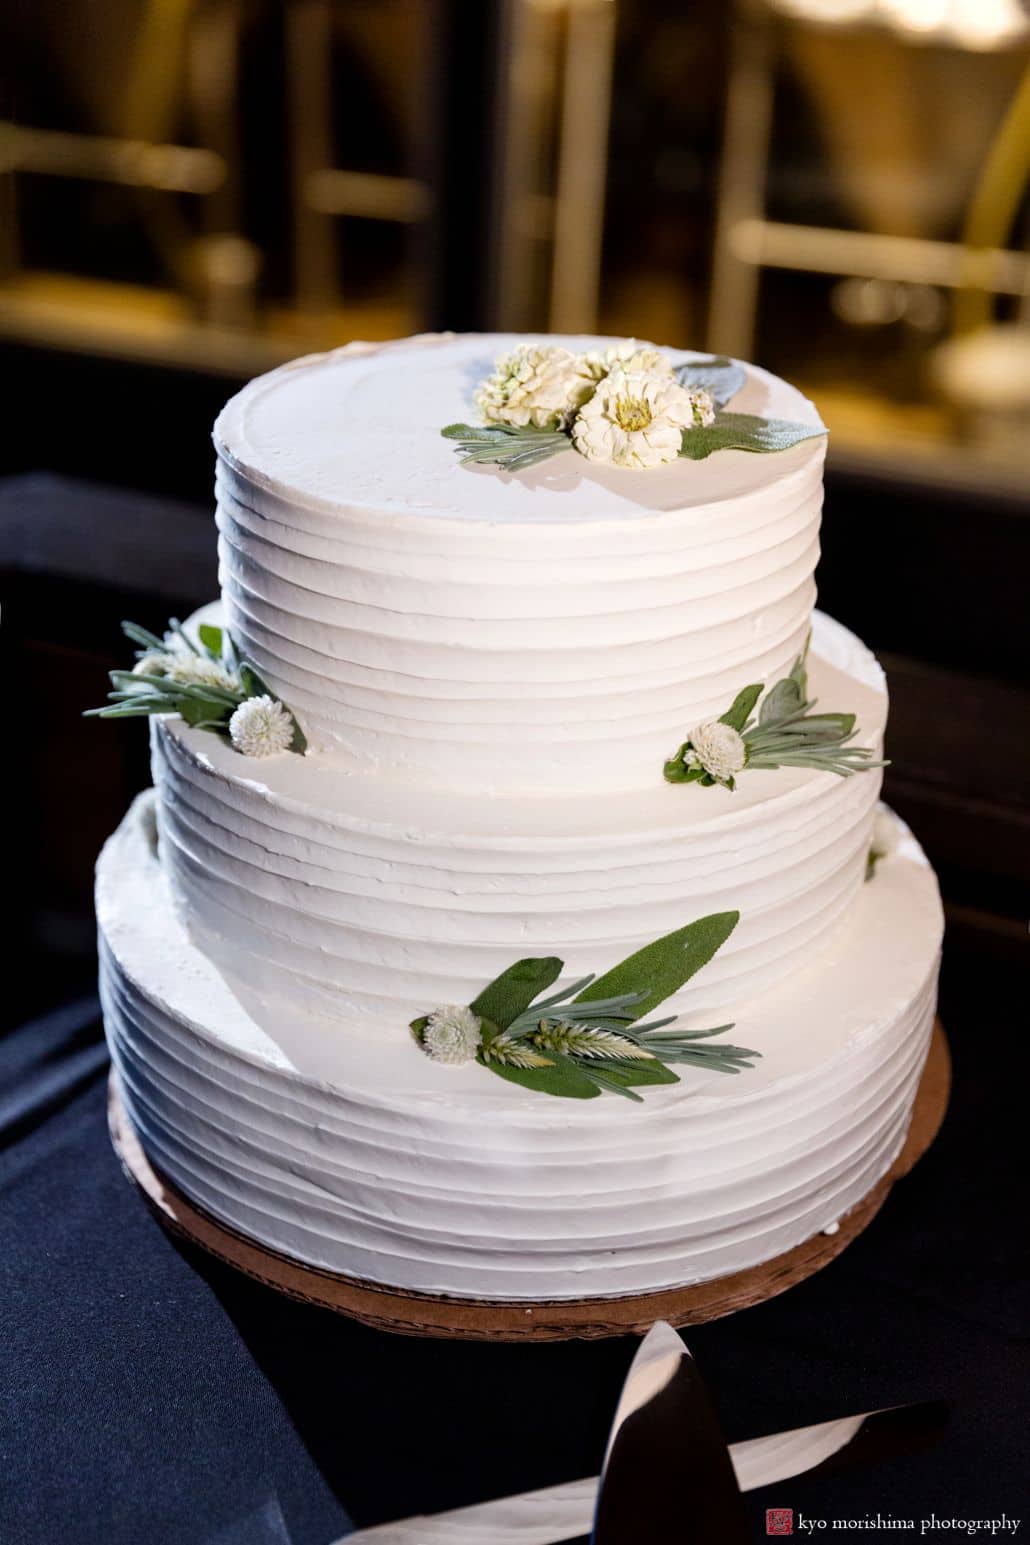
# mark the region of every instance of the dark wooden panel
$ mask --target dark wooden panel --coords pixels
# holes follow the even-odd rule
[[[986,495],[943,484],[906,485],[880,477],[834,468],[832,461],[827,476],[821,562],[818,571],[819,605],[860,634],[880,656],[892,653],[956,671],[1025,685],[1030,678],[1030,630],[1027,626],[1027,583],[1030,572],[1030,498]]]

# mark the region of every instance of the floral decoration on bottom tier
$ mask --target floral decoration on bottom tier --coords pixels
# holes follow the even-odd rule
[[[413,1021],[410,1028],[423,1052],[438,1063],[459,1064],[473,1061],[501,1077],[536,1092],[585,1100],[609,1091],[640,1102],[636,1087],[680,1082],[672,1063],[735,1074],[747,1069],[760,1052],[712,1039],[734,1028],[731,1023],[710,1029],[667,1030],[678,1016],[638,1022],[679,989],[714,956],[739,922],[739,911],[706,916],[647,945],[599,977],[589,975],[548,996],[541,997],[559,978],[565,963],[556,956],[519,959],[485,988],[470,1005],[439,1007]]]

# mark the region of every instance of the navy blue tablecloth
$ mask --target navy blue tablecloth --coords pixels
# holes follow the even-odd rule
[[[106,1066],[94,1001],[88,999],[29,1024],[0,1041],[0,1537],[6,1545],[328,1545],[354,1527],[597,1473],[617,1393],[635,1344],[629,1340],[533,1346],[422,1341],[386,1335],[281,1297],[170,1239],[126,1180],[109,1146],[105,1116]],[[950,1426],[938,1447],[842,1475],[797,1479],[752,1496],[756,1539],[764,1538],[764,1507],[791,1507],[815,1519],[913,1518],[969,1519],[1030,1516],[1026,1492],[1027,1286],[1019,1256],[1025,1213],[1023,1173],[1029,1089],[1023,1043],[988,961],[956,965],[946,1003],[957,1072],[952,1108],[937,1144],[862,1237],[824,1272],[778,1299],[686,1335],[711,1384],[730,1440],[901,1402],[944,1396],[951,1405]],[[858,1537],[896,1541],[899,1532],[874,1525]]]

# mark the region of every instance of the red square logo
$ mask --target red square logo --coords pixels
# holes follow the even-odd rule
[[[792,1535],[794,1531],[793,1520],[793,1509],[787,1509],[775,1508],[766,1510],[766,1532],[768,1536],[783,1536]]]

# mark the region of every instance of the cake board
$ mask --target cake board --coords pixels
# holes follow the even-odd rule
[[[114,1069],[109,1082],[108,1118],[113,1145],[125,1170],[166,1228],[232,1267],[290,1297],[330,1309],[375,1328],[408,1335],[463,1340],[547,1341],[643,1334],[660,1318],[679,1328],[716,1319],[767,1300],[808,1278],[838,1256],[873,1220],[896,1181],[904,1177],[931,1146],[943,1121],[950,1096],[951,1058],[943,1028],[937,1020],[917,1094],[905,1144],[890,1170],[839,1222],[834,1233],[821,1233],[761,1265],[698,1284],[615,1298],[531,1302],[475,1300],[392,1289],[306,1265],[267,1248],[219,1222],[181,1194],[152,1166],[128,1118]]]

